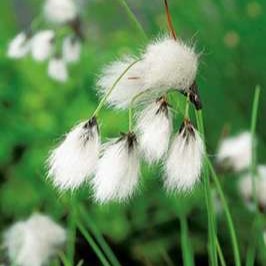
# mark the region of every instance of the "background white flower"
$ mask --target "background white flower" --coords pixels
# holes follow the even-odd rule
[[[43,30],[38,32],[32,37],[31,44],[31,50],[32,56],[35,60],[39,61],[43,61],[47,59],[50,55],[52,51],[53,47],[53,40],[55,36],[55,33],[51,30]]]
[[[236,136],[224,139],[220,144],[217,155],[217,163],[226,168],[231,168],[236,171],[239,171],[247,169],[250,165],[251,164],[252,148],[252,138],[250,132],[243,132]]]
[[[68,78],[68,72],[66,64],[62,58],[60,57],[54,57],[50,59],[48,66],[48,76],[53,79],[59,82],[66,82]]]
[[[11,58],[17,59],[26,56],[30,50],[30,45],[29,38],[25,32],[22,32],[20,33],[12,39],[8,46],[7,56]]]
[[[46,0],[45,4],[44,5],[44,14],[46,18],[49,22],[61,24],[64,23],[71,21],[75,19],[77,15],[77,8],[73,0]]]
[[[66,232],[63,228],[48,217],[40,214],[33,214],[28,220],[17,222],[6,231],[4,237],[4,246],[7,250],[8,255],[11,262],[19,266],[38,266],[45,265],[48,261],[51,256],[55,255],[59,248],[65,243],[66,239]]]

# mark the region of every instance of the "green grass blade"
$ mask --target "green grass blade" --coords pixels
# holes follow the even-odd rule
[[[93,222],[93,221],[88,214],[85,208],[85,207],[80,204],[80,208],[79,208],[81,216],[84,220],[85,224],[89,227],[90,230],[93,234],[96,240],[104,252],[108,259],[109,259],[113,266],[121,266],[120,262],[119,262],[114,253],[102,235],[97,227]]]
[[[81,233],[84,237],[95,253],[101,262],[103,266],[111,266],[111,265],[107,260],[104,255],[88,232],[79,220],[77,220],[77,226]]]
[[[207,209],[208,223],[209,245],[208,244],[210,255],[211,261],[211,265],[218,265],[217,251],[216,248],[216,227],[215,214],[212,201],[210,186],[209,175],[209,171],[206,163],[206,159],[204,159],[203,173],[204,191],[206,207]],[[205,142],[205,135],[203,122],[202,115],[201,111],[196,111],[195,114],[198,128],[204,142]]]
[[[216,240],[216,244],[218,255],[220,262],[221,266],[226,266],[226,262],[224,256],[219,242],[217,238]]]
[[[256,128],[258,112],[259,102],[260,92],[260,88],[258,85],[255,89],[254,97],[253,102],[252,108],[251,125],[252,146],[252,155],[251,170],[250,168],[252,175],[252,183],[253,199],[255,202],[256,210],[258,213],[258,205],[256,191],[256,183],[255,185],[257,171],[256,152]]]
[[[183,265],[186,266],[194,266],[194,259],[191,245],[190,243],[188,226],[186,217],[184,213],[181,213],[180,216],[181,235],[181,243],[182,249]]]
[[[70,197],[70,207],[68,221],[68,233],[67,252],[67,258],[71,265],[74,265],[75,248],[76,230],[76,215],[75,202],[75,198],[74,195],[71,199]]]
[[[241,263],[239,249],[237,240],[236,233],[232,217],[224,194],[218,177],[208,157],[206,155],[207,161],[207,163],[210,170],[211,176],[212,176],[220,198],[222,203],[228,225],[229,231],[231,238],[234,256],[235,264],[237,266],[241,266]]]
[[[118,0],[119,4],[123,7],[129,19],[135,27],[139,32],[143,39],[143,40],[147,41],[148,39],[148,38],[142,26],[139,22],[132,10],[130,8],[125,0]]]

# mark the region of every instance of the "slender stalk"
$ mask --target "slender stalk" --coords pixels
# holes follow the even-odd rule
[[[182,249],[183,265],[186,266],[194,266],[194,260],[191,248],[189,237],[188,226],[186,217],[184,213],[181,213],[179,216],[180,220],[181,232],[181,243]]]
[[[118,260],[110,247],[100,232],[96,225],[97,224],[94,224],[92,219],[89,216],[85,208],[82,204],[80,204],[79,209],[80,210],[79,212],[85,223],[89,228],[101,248],[104,252],[107,257],[113,266],[121,266],[120,262]]]
[[[128,110],[128,124],[129,132],[133,131],[132,130],[132,107],[130,106]]]
[[[64,253],[60,252],[59,254],[58,252],[58,255],[60,259],[64,266],[71,266],[75,264],[71,263],[70,262],[67,258]]]
[[[187,95],[185,109],[185,114],[184,112],[185,116],[184,114],[185,119],[188,119],[189,121],[189,108],[190,106],[189,93]]]
[[[99,259],[101,261],[102,265],[107,266],[111,266],[111,265],[107,260],[104,255],[88,232],[79,220],[77,220],[77,226],[80,231],[85,238],[86,240],[89,244]]]
[[[220,262],[221,266],[226,266],[226,262],[224,257],[223,254],[220,244],[217,238],[216,241],[216,245],[218,253],[218,255]]]
[[[106,102],[106,101],[112,92],[115,88],[118,83],[128,71],[128,70],[138,62],[141,60],[139,59],[135,61],[129,65],[115,81],[111,87],[107,92],[103,98],[101,100],[99,104],[95,110],[92,116],[92,117],[97,116],[100,111]]]
[[[233,222],[229,209],[226,199],[224,194],[218,177],[208,157],[206,155],[206,160],[210,171],[212,176],[220,198],[224,209],[225,213],[231,238],[234,256],[235,264],[237,266],[241,266],[241,263],[239,249],[236,234]]]
[[[247,253],[246,266],[253,266],[255,261],[256,252],[256,248],[254,244],[252,246],[251,244],[248,248]]]
[[[75,201],[75,197],[73,196],[74,197],[70,199],[70,210],[68,220],[68,235],[69,233],[68,239],[67,252],[67,256],[68,260],[71,265],[74,265],[75,248],[76,230],[76,218]]]
[[[209,249],[211,261],[211,265],[218,265],[217,253],[216,246],[216,225],[214,208],[213,206],[211,192],[210,188],[209,171],[206,163],[206,159],[204,159],[203,175],[204,185],[204,190],[205,200],[207,211],[208,220],[209,242]],[[195,112],[197,120],[197,124],[199,131],[201,134],[203,140],[205,143],[205,135],[203,123],[202,119],[200,118],[202,114],[201,111],[197,111],[199,112]]]
[[[256,152],[256,128],[258,112],[260,93],[260,87],[256,86],[254,95],[252,109],[251,122],[250,131],[251,129],[252,143],[252,159],[250,167],[250,170],[252,178],[252,190],[253,200],[255,204],[255,220],[252,228],[252,232],[254,232],[254,236],[251,238],[251,242],[249,247],[248,248],[246,263],[247,266],[253,266],[255,261],[256,251],[257,240],[259,232],[260,231],[258,227],[259,224],[258,221],[260,219],[260,215],[258,205],[258,200],[256,190],[257,167]]]
[[[172,36],[174,40],[177,40],[177,38],[175,30],[173,25],[171,16],[168,5],[168,1],[166,0],[164,0],[165,11],[167,20],[168,29]]]
[[[258,202],[256,190],[256,177],[257,173],[256,152],[256,136],[255,138],[256,132],[256,128],[258,111],[259,103],[260,92],[260,88],[258,85],[255,90],[254,96],[252,109],[251,126],[252,146],[252,160],[250,168],[251,173],[252,177],[252,183],[253,199],[255,203],[256,209],[257,214],[258,212]]]
[[[118,0],[118,1],[122,7],[123,7],[132,23],[139,32],[143,39],[146,41],[148,40],[148,38],[142,26],[137,19],[135,15],[130,8],[125,0]]]

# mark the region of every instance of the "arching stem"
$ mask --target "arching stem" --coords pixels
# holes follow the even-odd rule
[[[173,39],[177,40],[177,38],[175,30],[173,25],[171,16],[168,5],[168,1],[166,0],[164,0],[165,11],[167,19],[167,23],[169,32],[170,32],[173,38]]]

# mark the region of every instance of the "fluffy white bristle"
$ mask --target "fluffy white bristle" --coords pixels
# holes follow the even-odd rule
[[[115,106],[119,108],[124,108],[128,106],[133,97],[142,91],[143,87],[143,81],[142,77],[143,75],[144,67],[141,61],[139,61],[131,67],[119,81],[112,92],[109,96],[107,100],[110,105]],[[115,62],[107,66],[103,71],[97,83],[100,90],[100,94],[106,95],[115,82],[124,71],[136,60],[132,57],[126,57],[119,61],[115,61]]]
[[[148,46],[143,56],[143,60],[145,65],[146,71],[144,77],[145,89],[149,89],[166,90],[173,89],[188,90],[194,81],[196,77],[198,65],[198,55],[194,51],[194,49],[186,45],[181,41],[177,41],[168,37],[166,37],[156,41]]]
[[[27,34],[23,32],[20,33],[12,39],[8,46],[7,56],[15,59],[21,58],[27,55],[30,50],[30,43],[28,39]]]
[[[48,65],[48,76],[53,79],[59,82],[66,82],[68,78],[68,72],[66,64],[62,58],[58,57],[53,57],[55,58],[51,58]]]
[[[203,159],[204,149],[204,145],[202,140],[197,131],[190,124],[184,126],[177,135],[174,140],[171,146],[168,158],[167,157],[165,168],[166,173],[165,180],[165,185],[168,191],[187,191],[192,189],[194,185],[198,182],[200,177]]]
[[[66,231],[52,220],[48,217],[43,215],[35,214],[25,221],[21,221],[16,223],[7,230],[4,235],[4,246],[7,250],[8,256],[11,262],[17,265],[22,266],[41,266],[47,263],[50,257],[56,254],[59,248],[65,243],[66,239]]]
[[[37,32],[33,37],[31,41],[31,50],[32,56],[35,60],[39,61],[43,61],[47,59],[50,55],[52,51],[53,47],[53,41],[55,34],[52,30],[44,30]]]
[[[255,191],[259,206],[265,209],[266,207],[266,197],[265,193],[266,189],[266,166],[264,165],[259,165],[257,168],[257,174],[255,177]],[[249,173],[242,176],[238,184],[239,191],[248,207],[252,210],[254,210],[255,206],[255,204],[253,196],[253,175]]]
[[[98,163],[96,172],[95,176],[92,180],[94,191],[94,195],[97,202],[104,203],[110,201],[121,201],[125,200],[131,196],[135,190],[138,183],[139,164],[138,153],[136,145],[135,135],[129,135],[129,134],[124,136],[120,139],[116,139],[111,141],[104,146],[103,154]]]
[[[140,112],[137,122],[136,129],[137,127],[139,145],[141,150],[144,155],[145,159],[150,163],[155,162],[161,159],[167,151],[172,130],[172,123],[170,111],[168,107],[165,99],[161,98],[162,99],[157,99],[157,101],[147,106],[144,110]]]
[[[77,15],[77,8],[73,0],[46,0],[45,4],[44,5],[44,15],[46,19],[50,22],[58,24],[66,23],[75,19]]]
[[[76,38],[72,36],[69,36],[64,39],[63,44],[62,51],[63,49],[63,57],[66,63],[73,63],[78,61],[80,58],[81,49],[81,45],[80,41]]]
[[[60,189],[74,189],[78,187],[83,183],[94,173],[95,168],[98,158],[99,149],[100,141],[98,133],[97,123],[93,122],[93,118],[87,122],[82,122],[68,133],[63,141],[51,154],[48,160],[49,170],[48,176],[52,178],[54,185]]]
[[[217,158],[217,162],[222,165],[224,165],[227,167],[233,168],[233,170],[237,171],[241,171],[247,169],[250,165],[251,161],[252,149],[252,138],[250,132],[244,132],[234,137],[227,138],[222,141],[218,150]]]

